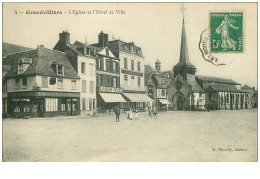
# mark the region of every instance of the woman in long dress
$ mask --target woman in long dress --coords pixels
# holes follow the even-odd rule
[[[227,14],[226,16],[225,14],[224,19],[220,25],[216,30],[216,33],[221,34],[222,41],[221,48],[224,48],[224,50],[227,50],[227,48],[233,48],[234,51],[236,48],[236,46],[237,42],[229,37],[229,29],[230,27],[234,29],[239,29],[239,28],[234,26],[232,23],[236,22],[235,21],[231,19],[230,20]]]
[[[132,109],[130,109],[129,113],[129,117],[131,121],[133,118],[133,114]]]

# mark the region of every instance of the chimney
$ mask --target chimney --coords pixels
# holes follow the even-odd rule
[[[98,42],[99,46],[103,47],[107,47],[108,45],[108,34],[103,33],[103,31],[101,31],[98,36]]]
[[[59,39],[60,43],[64,44],[65,45],[69,45],[70,43],[70,33],[66,30],[66,31],[61,32],[63,33],[59,33]]]
[[[59,40],[53,49],[59,51],[64,52],[66,47],[66,45],[70,45],[70,33],[66,30],[66,31],[61,32],[63,33],[59,33]]]

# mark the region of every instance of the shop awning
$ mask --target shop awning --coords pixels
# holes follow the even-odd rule
[[[159,99],[160,103],[165,104],[172,104],[166,99]]]
[[[126,102],[126,101],[122,96],[121,94],[111,93],[99,93],[100,95],[106,103],[110,103],[121,102]]]
[[[131,93],[124,93],[122,94],[132,102],[153,102],[153,99],[152,99],[145,94]]]

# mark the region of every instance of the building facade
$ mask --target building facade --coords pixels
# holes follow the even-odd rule
[[[168,100],[167,97],[168,96],[167,91],[168,86],[171,84],[172,80],[173,80],[169,74],[169,72],[162,72],[161,69],[161,63],[157,58],[157,60],[155,63],[155,70],[152,69],[150,72],[145,72],[145,83],[146,89],[148,96],[154,100],[154,101],[155,102],[150,105],[153,110],[158,112],[157,109],[160,110],[168,110],[168,105],[171,104]]]
[[[119,40],[113,40],[108,42],[108,46],[110,50],[111,50],[115,57],[120,59],[120,87],[123,88],[123,95],[127,102],[123,103],[121,107],[127,110],[131,108],[135,110],[144,111],[153,100],[146,95],[146,90],[144,84],[144,57],[141,48],[137,46],[132,42],[126,42]]]
[[[63,31],[63,32],[59,34],[59,40],[56,45],[55,44],[54,50],[56,50],[64,52],[74,69],[80,78],[78,88],[79,86],[80,96],[80,100],[81,104],[80,107],[81,115],[92,115],[96,113],[97,106],[96,95],[96,56],[95,58],[96,53],[95,50],[89,48],[76,41],[74,44],[70,44],[70,33],[66,31]]]
[[[80,105],[79,77],[66,57],[64,53],[38,46],[37,49],[21,52],[7,56],[4,65],[9,65],[11,70],[5,75],[7,99],[7,112],[10,117],[34,117],[57,116],[79,115],[80,113],[79,107]]]

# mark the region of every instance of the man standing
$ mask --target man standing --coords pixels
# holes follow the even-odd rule
[[[116,117],[116,122],[121,122],[119,120],[120,110],[118,106],[115,111]]]

